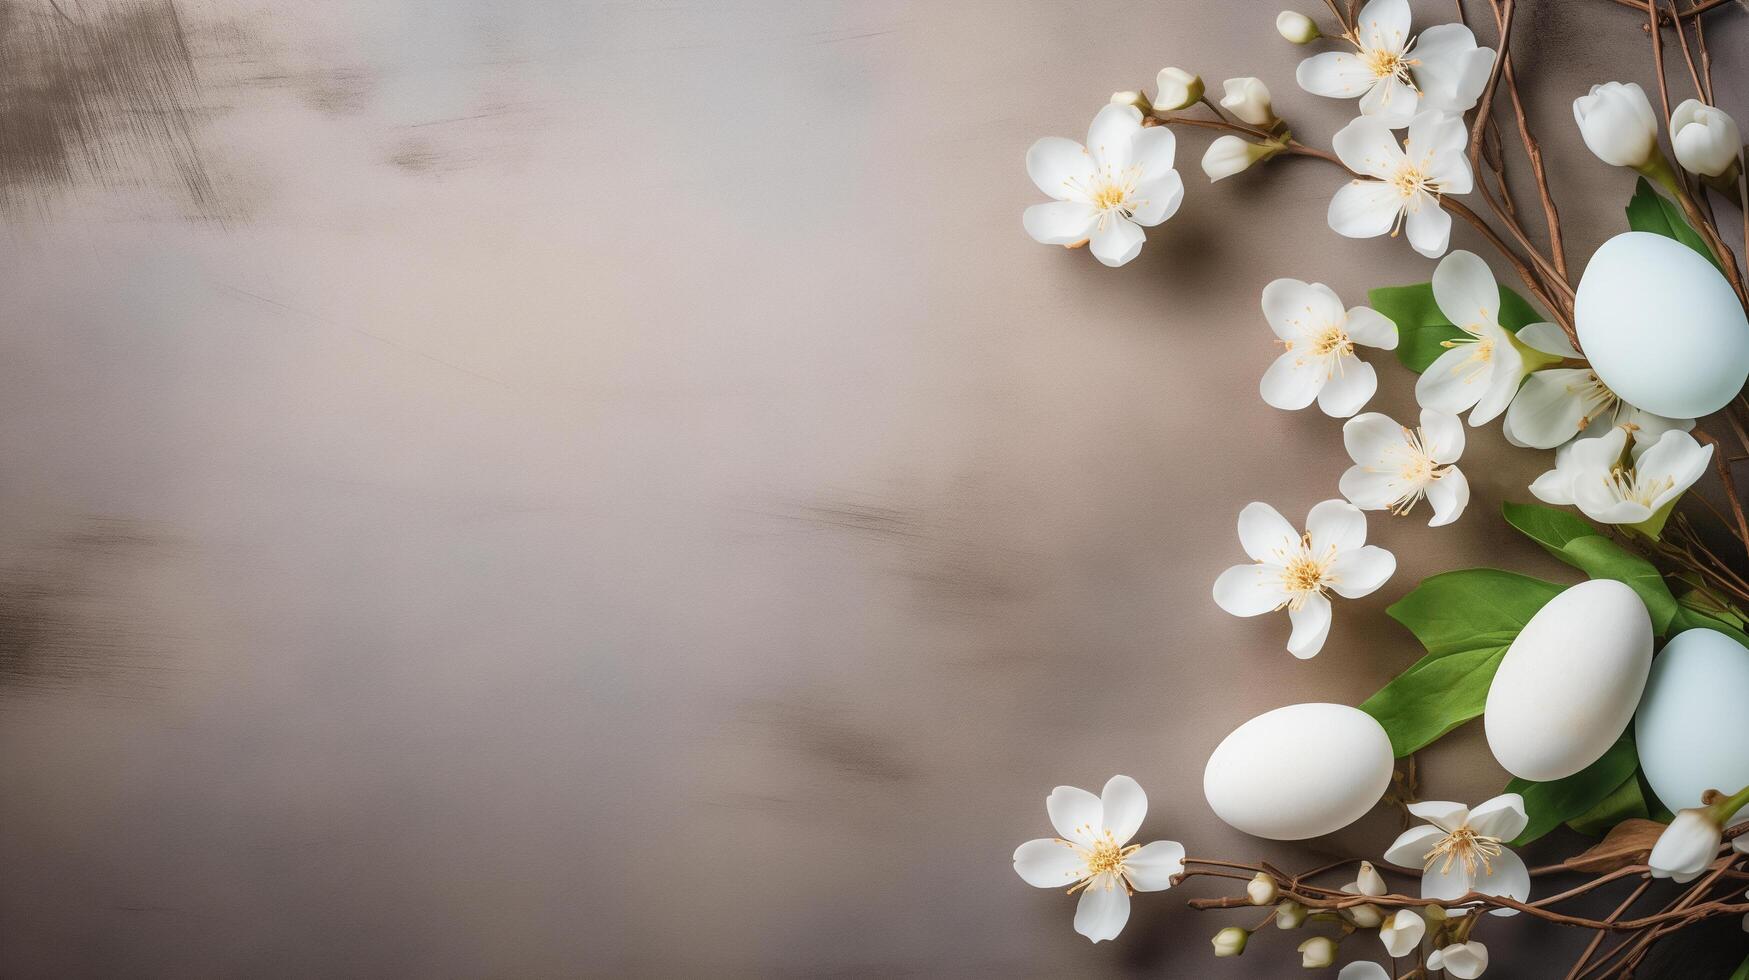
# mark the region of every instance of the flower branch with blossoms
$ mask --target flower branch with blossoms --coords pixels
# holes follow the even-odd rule
[[[1625,32],[1645,34],[1659,110],[1637,82],[1604,81],[1574,98],[1571,123],[1599,162],[1637,174],[1625,208],[1628,229],[1585,257],[1571,253],[1535,126],[1520,92],[1515,0],[1458,0],[1456,22],[1417,26],[1408,0],[1325,1],[1333,31],[1305,11],[1282,11],[1275,28],[1288,43],[1331,46],[1300,61],[1293,80],[1308,95],[1353,102],[1357,114],[1323,149],[1299,141],[1261,77],[1232,77],[1213,94],[1195,72],[1173,66],[1159,71],[1153,95],[1120,91],[1096,112],[1084,145],[1052,136],[1033,144],[1025,167],[1048,201],[1025,209],[1023,227],[1037,242],[1086,249],[1108,267],[1128,264],[1183,202],[1175,130],[1213,131],[1200,167],[1211,184],[1241,177],[1279,158],[1314,158],[1343,171],[1326,212],[1327,229],[1344,238],[1399,238],[1434,263],[1424,283],[1379,284],[1353,305],[1327,285],[1282,276],[1261,287],[1261,317],[1279,350],[1260,370],[1258,394],[1271,407],[1335,417],[1352,466],[1299,528],[1261,500],[1239,512],[1237,534],[1245,558],[1213,582],[1212,601],[1235,617],[1288,613],[1287,652],[1305,660],[1324,652],[1337,599],[1385,589],[1397,568],[1391,551],[1369,542],[1368,513],[1409,517],[1425,502],[1431,527],[1461,520],[1473,498],[1460,464],[1471,429],[1497,424],[1507,444],[1552,456],[1523,501],[1496,501],[1501,518],[1588,579],[1570,587],[1495,568],[1456,569],[1422,581],[1386,609],[1427,651],[1361,705],[1289,704],[1239,725],[1210,756],[1202,789],[1211,809],[1234,828],[1265,839],[1302,840],[1334,832],[1386,799],[1420,820],[1370,861],[1355,858],[1293,876],[1264,865],[1191,857],[1174,841],[1132,846],[1147,802],[1135,780],[1114,776],[1101,796],[1059,786],[1046,803],[1058,835],[1017,849],[1014,868],[1026,882],[1079,894],[1074,928],[1095,942],[1117,937],[1128,917],[1130,895],[1204,879],[1243,882],[1244,895],[1191,899],[1191,908],[1266,910],[1262,923],[1222,927],[1212,941],[1216,956],[1238,956],[1268,926],[1314,932],[1297,947],[1303,967],[1325,968],[1358,949],[1342,980],[1391,977],[1375,956],[1411,962],[1401,977],[1479,977],[1488,965],[1483,915],[1520,915],[1596,933],[1567,977],[1630,976],[1654,946],[1709,918],[1749,915],[1749,787],[1749,739],[1749,526],[1734,467],[1749,459],[1749,280],[1732,243],[1749,255],[1749,169],[1736,120],[1715,102],[1706,14],[1732,9],[1720,0],[1619,0]],[[1476,718],[1510,783],[1478,808],[1414,799],[1414,753]],[[1387,350],[1414,375],[1419,414],[1407,424],[1365,409],[1381,381],[1372,359]],[[1563,826],[1600,841],[1556,865],[1528,869],[1515,850]],[[1560,906],[1606,889],[1626,892],[1604,918],[1573,915]],[[1579,875],[1578,883],[1532,901],[1534,880]],[[1523,208],[1511,189],[1521,166],[1541,206]],[[1419,875],[1419,897],[1391,889],[1386,875]],[[1320,879],[1351,867],[1355,879],[1336,888]],[[1718,503],[1699,488],[1710,472],[1725,498]],[[1471,22],[1491,27],[1494,47],[1479,44]],[[1454,234],[1473,238],[1478,252],[1452,247]],[[1720,218],[1742,210],[1741,232]]]

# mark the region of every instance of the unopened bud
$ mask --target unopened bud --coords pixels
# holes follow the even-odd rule
[[[1271,97],[1266,85],[1259,78],[1249,76],[1238,78],[1228,79],[1223,83],[1224,94],[1220,101],[1220,106],[1245,123],[1264,129],[1271,129],[1279,121],[1273,112]]]
[[[1343,916],[1360,928],[1370,929],[1379,927],[1384,921],[1383,911],[1376,905],[1366,904],[1352,907],[1342,910]]]
[[[1306,44],[1322,36],[1316,24],[1307,16],[1298,12],[1285,10],[1278,14],[1276,25],[1279,34],[1285,39],[1294,44]]]
[[[1128,105],[1133,106],[1145,114],[1152,112],[1152,104],[1146,95],[1136,90],[1114,92],[1110,99],[1111,104]]]
[[[1281,902],[1276,906],[1275,921],[1277,928],[1285,930],[1298,928],[1303,925],[1307,917],[1307,911],[1305,907],[1296,901],[1289,899]]]
[[[1337,949],[1336,944],[1330,937],[1318,936],[1305,941],[1297,948],[1302,955],[1302,967],[1309,969],[1320,969],[1330,967],[1335,960]]]
[[[1157,93],[1152,103],[1156,110],[1175,111],[1184,109],[1198,102],[1203,96],[1205,89],[1203,81],[1199,76],[1175,67],[1166,67],[1157,74]]]
[[[1211,940],[1216,957],[1229,957],[1241,955],[1244,951],[1250,934],[1244,929],[1239,927],[1227,927],[1220,930]]]
[[[1273,877],[1264,873],[1258,873],[1246,888],[1248,899],[1253,906],[1266,906],[1275,902],[1279,894],[1277,885]]]

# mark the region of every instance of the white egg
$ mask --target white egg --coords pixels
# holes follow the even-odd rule
[[[1703,417],[1724,407],[1749,378],[1749,320],[1724,276],[1694,249],[1672,239],[1648,232],[1627,232],[1605,242],[1590,259],[1576,293],[1575,324],[1582,351],[1601,380],[1626,402],[1656,414],[1683,419]]]
[[[1279,840],[1299,840],[1334,832],[1366,814],[1390,785],[1394,761],[1389,737],[1375,719],[1354,707],[1326,703],[1307,703],[1282,707],[1253,718],[1232,732],[1212,753],[1205,770],[1204,789],[1209,805],[1220,818],[1238,830],[1255,836]]]
[[[1513,775],[1533,781],[1549,781],[1575,774],[1598,759],[1614,744],[1632,720],[1650,671],[1653,639],[1651,620],[1643,602],[1631,588],[1617,581],[1600,579],[1573,585],[1550,601],[1531,618],[1506,651],[1490,686],[1483,716],[1488,743],[1498,763]]]
[[[1674,636],[1656,658],[1634,726],[1641,767],[1656,796],[1672,811],[1698,806],[1707,788],[1730,793],[1749,785],[1749,651],[1725,634],[1705,629],[1693,629]]]

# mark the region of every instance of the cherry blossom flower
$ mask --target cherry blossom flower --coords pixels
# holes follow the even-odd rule
[[[1046,800],[1047,813],[1060,838],[1035,839],[1018,846],[1013,855],[1014,869],[1026,883],[1042,888],[1068,887],[1069,894],[1081,892],[1073,925],[1076,931],[1094,942],[1117,938],[1129,917],[1131,892],[1166,891],[1183,868],[1184,848],[1175,841],[1158,841],[1144,845],[1129,844],[1147,814],[1147,796],[1136,781],[1125,775],[1115,775],[1104,786],[1101,797],[1075,787],[1058,786]]]
[[[1459,249],[1444,258],[1434,270],[1431,286],[1439,310],[1462,331],[1462,335],[1443,343],[1448,348],[1420,375],[1415,390],[1420,406],[1452,413],[1470,411],[1469,424],[1479,426],[1506,412],[1527,372],[1526,345],[1499,323],[1500,290],[1491,270],[1479,256]],[[1523,328],[1534,336],[1544,335],[1540,323]]]
[[[1464,428],[1456,415],[1431,409],[1422,409],[1419,428],[1408,428],[1381,414],[1372,412],[1353,417],[1343,426],[1344,445],[1356,465],[1345,471],[1338,486],[1344,497],[1363,510],[1387,510],[1396,515],[1405,515],[1425,496],[1434,511],[1429,526],[1442,526],[1458,519],[1470,497],[1467,480],[1455,464],[1465,448]]]
[[[1353,238],[1370,238],[1405,230],[1411,246],[1422,255],[1436,259],[1447,252],[1452,218],[1438,204],[1441,194],[1468,194],[1473,188],[1473,175],[1465,155],[1468,135],[1460,118],[1431,110],[1415,116],[1408,124],[1407,136],[1401,148],[1387,123],[1365,115],[1354,120],[1333,136],[1333,147],[1342,164],[1362,176],[1342,186],[1333,198],[1326,213],[1329,226],[1340,235]]]
[[[1358,13],[1355,30],[1345,37],[1356,49],[1355,53],[1327,52],[1302,60],[1296,72],[1297,82],[1309,93],[1334,98],[1358,98],[1361,115],[1380,120],[1393,129],[1404,127],[1419,111],[1436,110],[1459,116],[1477,103],[1493,65],[1494,50],[1478,47],[1471,29],[1459,23],[1436,25],[1412,39],[1410,6],[1406,0],[1372,0]]]
[[[1272,506],[1255,501],[1241,511],[1237,527],[1241,544],[1254,563],[1233,566],[1221,574],[1212,588],[1216,603],[1233,616],[1250,617],[1286,608],[1293,626],[1286,649],[1301,660],[1312,657],[1322,650],[1330,628],[1332,613],[1328,591],[1346,598],[1359,598],[1378,590],[1394,573],[1397,561],[1389,551],[1366,544],[1366,516],[1357,508],[1342,500],[1326,500],[1313,507],[1307,517],[1305,534],[1298,533]]]
[[[1390,351],[1399,341],[1394,323],[1370,308],[1359,306],[1345,310],[1337,294],[1326,285],[1282,277],[1266,285],[1261,298],[1265,317],[1284,349],[1261,378],[1259,390],[1264,401],[1275,408],[1299,410],[1316,400],[1324,414],[1339,418],[1351,416],[1368,402],[1377,389],[1376,370],[1356,356],[1357,345]]]
[[[1174,167],[1175,138],[1167,126],[1142,127],[1142,113],[1133,105],[1107,104],[1094,116],[1085,146],[1061,137],[1044,137],[1033,144],[1026,157],[1028,174],[1040,190],[1054,200],[1028,207],[1023,216],[1024,227],[1035,240],[1045,244],[1073,246],[1089,241],[1093,255],[1106,266],[1121,266],[1137,256],[1145,240],[1143,228],[1158,225],[1177,211],[1183,196],[1183,182]]]
[[[1529,822],[1521,795],[1507,792],[1471,810],[1456,802],[1426,801],[1408,805],[1412,814],[1430,822],[1401,833],[1384,855],[1391,864],[1423,867],[1421,897],[1438,900],[1456,899],[1471,892],[1526,900],[1530,892],[1530,875],[1522,860],[1504,844],[1519,835]],[[1494,915],[1514,915],[1515,909],[1494,909]],[[1465,914],[1469,909],[1461,906],[1448,910],[1451,915]]]
[[[1546,472],[1529,486],[1533,494],[1546,503],[1573,505],[1597,522],[1622,525],[1642,525],[1665,516],[1678,498],[1701,477],[1711,460],[1714,447],[1700,445],[1690,434],[1677,428],[1665,431],[1656,443],[1637,456],[1624,458],[1629,429],[1618,425],[1601,437],[1576,440],[1557,451],[1555,469]],[[1647,527],[1654,534],[1659,527]]]

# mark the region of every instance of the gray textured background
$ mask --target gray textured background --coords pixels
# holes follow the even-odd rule
[[[1210,960],[1205,938],[1231,919],[1182,909],[1185,890],[1142,898],[1122,939],[1093,948],[1070,930],[1073,900],[1024,886],[1008,867],[1014,845],[1049,832],[1042,803],[1051,786],[1133,774],[1153,798],[1144,836],[1184,840],[1193,854],[1310,865],[1336,853],[1379,853],[1398,827],[1388,811],[1309,846],[1266,846],[1220,826],[1200,798],[1201,765],[1224,733],[1258,711],[1301,700],[1360,701],[1418,653],[1382,610],[1426,574],[1485,562],[1571,580],[1495,517],[1548,460],[1478,432],[1464,461],[1475,499],[1453,528],[1374,518],[1372,538],[1398,554],[1399,575],[1369,600],[1340,603],[1324,655],[1304,664],[1285,654],[1286,617],[1234,620],[1213,606],[1208,586],[1240,554],[1233,523],[1244,502],[1263,498],[1297,520],[1347,466],[1334,420],[1266,408],[1254,389],[1273,352],[1256,297],[1274,276],[1324,280],[1353,303],[1372,285],[1428,279],[1432,266],[1400,241],[1342,241],[1323,225],[1335,171],[1296,160],[1210,188],[1196,167],[1206,137],[1181,138],[1186,205],[1122,271],[1026,239],[1024,150],[1037,135],[1078,135],[1111,89],[1148,86],[1161,65],[1264,77],[1300,135],[1322,144],[1353,108],[1299,93],[1272,4],[871,2],[559,3],[11,0],[0,8],[0,297],[0,973],[9,976],[1293,975],[1292,939],[1269,933],[1239,962]],[[1594,0],[1529,4],[1517,45],[1577,258],[1618,228],[1631,181],[1583,152],[1567,105],[1590,82],[1651,77],[1634,13]],[[1518,920],[1486,927],[1496,978],[1547,976],[1586,936]],[[1504,783],[1476,731],[1425,754],[1426,793],[1476,801]],[[1744,13],[1712,15],[1723,103],[1744,118]],[[1412,412],[1411,376],[1378,357],[1383,412]],[[1418,25],[1450,19],[1451,5],[1415,0]]]

